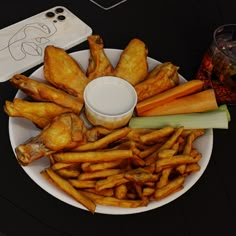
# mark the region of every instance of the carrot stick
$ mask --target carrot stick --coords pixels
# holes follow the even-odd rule
[[[180,84],[176,86],[158,94],[151,97],[140,102],[136,105],[136,111],[138,115],[157,106],[159,106],[178,98],[181,97],[197,92],[201,91],[203,87],[204,82],[200,80],[191,80],[184,83]]]
[[[201,112],[211,110],[218,108],[214,91],[213,89],[207,89],[207,90],[199,92],[186,96],[179,98],[165,104],[158,106],[154,107],[154,108],[139,114],[139,116],[158,116],[163,115],[178,114],[182,114],[196,112]]]

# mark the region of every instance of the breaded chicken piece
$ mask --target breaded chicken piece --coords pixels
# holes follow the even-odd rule
[[[42,157],[52,154],[61,150],[64,150],[76,147],[79,143],[84,141],[84,136],[86,129],[82,120],[80,117],[73,113],[66,113],[55,117],[50,124],[47,125],[38,135],[27,141],[23,144],[18,145],[15,150],[17,158],[20,164],[25,166]]]
[[[73,112],[78,113],[82,110],[84,102],[79,98],[71,95],[61,90],[56,88],[51,85],[41,82],[32,79],[20,74],[16,74],[10,79],[10,83],[16,87],[17,88],[21,90],[27,95],[37,101],[44,101],[53,102],[64,107],[71,109]]]
[[[84,89],[88,82],[88,79],[83,71],[77,62],[64,50],[60,48],[50,45],[45,48],[44,61],[44,76],[47,81],[52,84],[56,87],[61,89],[70,94],[79,97],[82,101]]]
[[[129,43],[125,48],[121,55],[117,65],[114,70],[113,75],[121,78],[126,80],[132,84],[133,85],[135,85],[144,80],[148,73],[148,68],[147,57],[148,51],[145,44],[141,40],[134,38]]]
[[[43,128],[51,122],[54,117],[64,113],[71,112],[71,109],[63,107],[52,102],[42,102],[28,101],[17,98],[16,98],[12,101],[14,102],[9,101],[5,101],[4,110],[10,117],[19,117],[27,119],[34,123],[37,127],[42,129]]]
[[[98,35],[92,35],[88,37],[88,41],[90,49],[90,54],[88,67],[86,73],[86,74],[90,81],[91,80],[98,77],[102,76],[111,75],[113,70],[113,67],[104,50],[104,46],[103,39]]]
[[[151,70],[145,80],[136,85],[135,88],[138,98],[138,102],[139,102],[150,97],[162,92],[173,87],[174,87],[179,84],[179,78],[178,71],[179,67],[174,65],[170,62],[164,62],[166,63],[159,64]]]

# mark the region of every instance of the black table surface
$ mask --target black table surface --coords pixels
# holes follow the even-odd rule
[[[236,173],[235,143],[236,133],[236,107],[229,106],[232,119],[227,130],[215,129],[211,159],[204,173],[194,186],[179,198],[159,208],[142,213],[126,215],[109,215],[97,213],[93,215],[89,212],[69,205],[52,196],[32,181],[17,162],[10,143],[8,128],[8,117],[2,110],[5,100],[12,100],[17,92],[9,83],[0,83],[0,99],[1,107],[0,118],[1,122],[0,135],[1,160],[0,169],[0,236],[27,235],[92,235],[96,234],[103,235],[203,235],[235,235],[236,211],[236,193],[235,189]],[[148,47],[149,56],[163,62],[170,61],[179,66],[179,72],[188,80],[194,79],[202,57],[212,39],[212,32],[219,25],[230,23],[236,23],[236,17],[235,12],[236,4],[234,0],[199,1],[195,0],[183,1],[166,0],[162,1],[138,1],[130,0],[113,9],[106,11],[99,8],[87,0],[73,1],[34,1],[30,3],[22,1],[14,1],[8,0],[1,4],[0,28],[4,27],[52,7],[59,5],[65,6],[93,28],[93,33],[102,35],[106,48],[123,49],[131,39],[137,37],[144,41]],[[72,48],[67,52],[71,52],[88,48],[88,44],[85,42]],[[29,75],[37,68],[33,68],[23,74]]]

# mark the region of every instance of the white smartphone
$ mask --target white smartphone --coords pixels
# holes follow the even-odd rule
[[[92,30],[89,26],[70,11],[63,6],[56,6],[52,8],[14,24],[0,30],[0,83],[9,80],[14,74],[23,72],[43,62],[44,54],[44,50],[47,45],[53,45],[62,48],[66,50],[86,40],[88,36],[92,34]]]

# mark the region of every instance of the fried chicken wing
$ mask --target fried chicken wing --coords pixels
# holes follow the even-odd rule
[[[105,53],[104,49],[104,45],[103,40],[99,35],[92,35],[88,37],[88,41],[90,49],[90,54],[88,67],[86,73],[87,77],[91,80],[98,77],[107,75],[111,75],[113,70],[113,67],[110,61]]]
[[[44,101],[53,102],[57,104],[70,109],[74,112],[79,114],[83,106],[83,101],[77,97],[70,95],[63,91],[54,87],[51,85],[41,82],[32,79],[20,74],[16,74],[10,79],[10,83],[16,87],[17,88],[21,90],[30,97],[36,100],[37,101]]]
[[[147,59],[148,49],[147,49],[145,44],[141,40],[134,38],[129,43],[125,48],[121,55],[117,65],[114,70],[113,75],[124,79],[128,81],[133,85],[135,85],[144,80],[148,73],[148,66]]]
[[[80,117],[73,113],[65,113],[55,117],[52,122],[45,127],[38,135],[27,141],[23,144],[18,145],[15,149],[17,158],[20,164],[25,166],[40,158],[62,150],[64,150],[76,147],[80,143],[84,142],[84,140],[86,129],[82,120]]]
[[[51,122],[54,117],[64,113],[71,112],[71,109],[66,108],[51,102],[40,102],[28,101],[17,98],[16,98],[12,101],[14,102],[9,101],[5,101],[4,110],[10,117],[19,117],[27,119],[33,122],[37,127],[42,129],[43,128],[48,124]]]
[[[78,64],[66,51],[61,48],[49,45],[45,48],[44,61],[44,75],[45,79],[56,87],[61,89],[74,96],[76,96],[83,100],[83,93],[84,89],[88,82],[88,79],[83,71]]]
[[[179,83],[179,79],[178,72],[179,67],[176,66],[169,62],[164,62],[166,63],[159,64],[152,70],[149,73],[145,80],[135,85],[135,89],[137,93],[138,97],[138,102],[162,92],[175,86]]]

